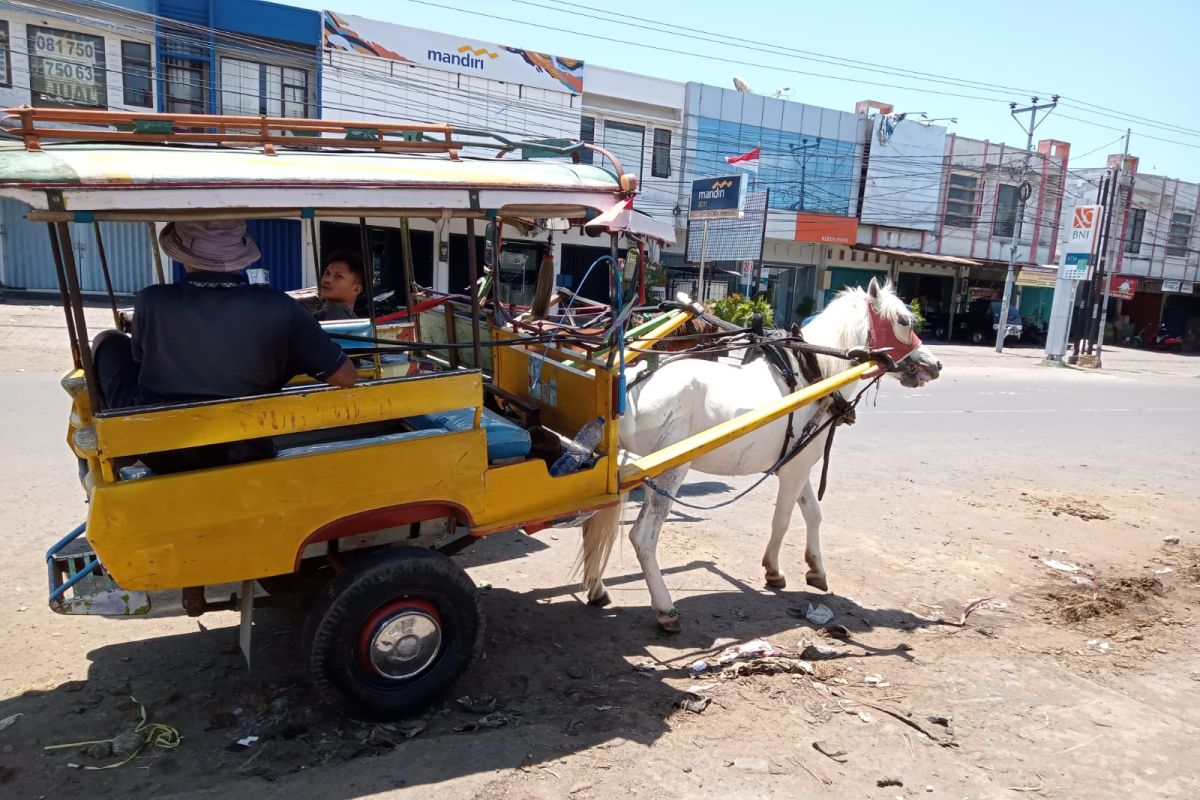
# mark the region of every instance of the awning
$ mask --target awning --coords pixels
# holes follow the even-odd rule
[[[617,203],[597,217],[586,223],[586,229],[646,236],[660,241],[667,246],[676,244],[674,225],[659,220],[632,208],[633,198],[628,198]]]
[[[953,267],[965,266],[972,267],[982,266],[983,262],[973,259],[937,254],[932,254],[915,251],[876,247],[860,248],[868,252],[911,261],[922,262],[935,265]]]

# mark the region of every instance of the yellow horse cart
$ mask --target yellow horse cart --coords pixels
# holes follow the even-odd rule
[[[329,328],[358,352],[359,384],[340,389],[298,380],[273,395],[115,409],[102,407],[71,238],[71,223],[125,222],[135,226],[184,220],[291,218],[306,221],[315,244],[317,218],[359,218],[365,238],[365,217],[463,221],[472,241],[477,221],[529,229],[589,225],[608,234],[615,266],[618,245],[670,244],[673,231],[629,211],[638,180],[603,150],[581,142],[520,142],[447,127],[311,120],[65,111],[11,108],[3,128],[19,140],[0,146],[0,195],[22,201],[49,231],[75,364],[61,382],[73,402],[66,441],[78,458],[88,502],[86,521],[46,553],[51,606],[56,612],[134,615],[148,611],[151,592],[180,591],[187,614],[240,608],[246,657],[253,605],[298,599],[310,604],[306,646],[320,693],[362,716],[395,717],[441,694],[465,669],[482,643],[479,590],[448,554],[489,533],[522,529],[530,533],[618,502],[623,490],[858,378],[869,363],[730,423],[620,468],[616,422],[623,402],[623,365],[690,319],[691,309],[663,312],[634,327],[617,273],[611,323],[602,335],[510,316],[486,296],[490,270],[477,264],[469,242],[471,342],[423,342],[415,314],[400,324],[368,320]],[[148,454],[263,438],[274,441],[275,458],[158,475],[139,460]],[[572,436],[599,419],[598,443],[577,468],[552,475]],[[582,148],[596,148],[612,169],[578,163]],[[228,583],[241,587],[222,601],[209,596]],[[410,249],[404,249],[406,282],[412,287]],[[486,147],[497,157],[468,157]],[[255,598],[255,581],[271,594]]]

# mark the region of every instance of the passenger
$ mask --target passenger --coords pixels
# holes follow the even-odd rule
[[[148,286],[136,296],[131,339],[115,331],[105,331],[94,341],[93,352],[102,398],[108,408],[167,403],[181,403],[276,393],[292,378],[301,373],[336,386],[349,387],[357,380],[353,364],[307,312],[283,292],[249,283],[241,270],[261,257],[258,247],[246,232],[245,221],[175,222],[165,226],[159,240],[166,253],[183,264],[188,273],[184,282]],[[162,473],[273,457],[275,450],[270,438],[147,455],[142,460],[154,470]]]
[[[313,316],[320,321],[346,320],[357,318],[354,307],[357,300],[364,290],[365,283],[363,267],[358,255],[347,251],[339,251],[332,254],[326,264],[320,280],[319,295],[323,303],[321,307]]]

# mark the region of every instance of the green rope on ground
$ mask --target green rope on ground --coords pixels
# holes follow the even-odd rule
[[[85,765],[69,762],[68,767],[90,771],[97,771],[118,768],[129,763],[148,746],[168,750],[177,748],[182,743],[182,736],[174,727],[161,723],[148,721],[145,706],[131,696],[131,700],[139,705],[140,720],[132,732],[138,735],[138,745],[121,760],[101,766]],[[97,744],[113,744],[119,736],[111,739],[96,740],[44,746],[43,751],[50,751],[85,747]]]

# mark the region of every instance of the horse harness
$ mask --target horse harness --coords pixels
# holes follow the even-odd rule
[[[798,326],[793,325],[790,331],[776,331],[771,334],[764,334],[760,323],[750,328],[751,345],[742,363],[749,363],[760,354],[782,377],[790,394],[799,388],[797,372],[807,386],[823,380],[815,353],[805,342]],[[828,428],[829,434],[825,442],[817,500],[824,499],[834,433],[839,425],[853,425],[856,420],[855,404],[845,398],[839,390],[819,400],[821,410],[810,418],[797,438],[794,429],[794,410],[788,414],[786,432],[779,458],[769,472],[775,472],[796,457],[815,439]],[[824,423],[819,422],[823,414],[829,414]]]

